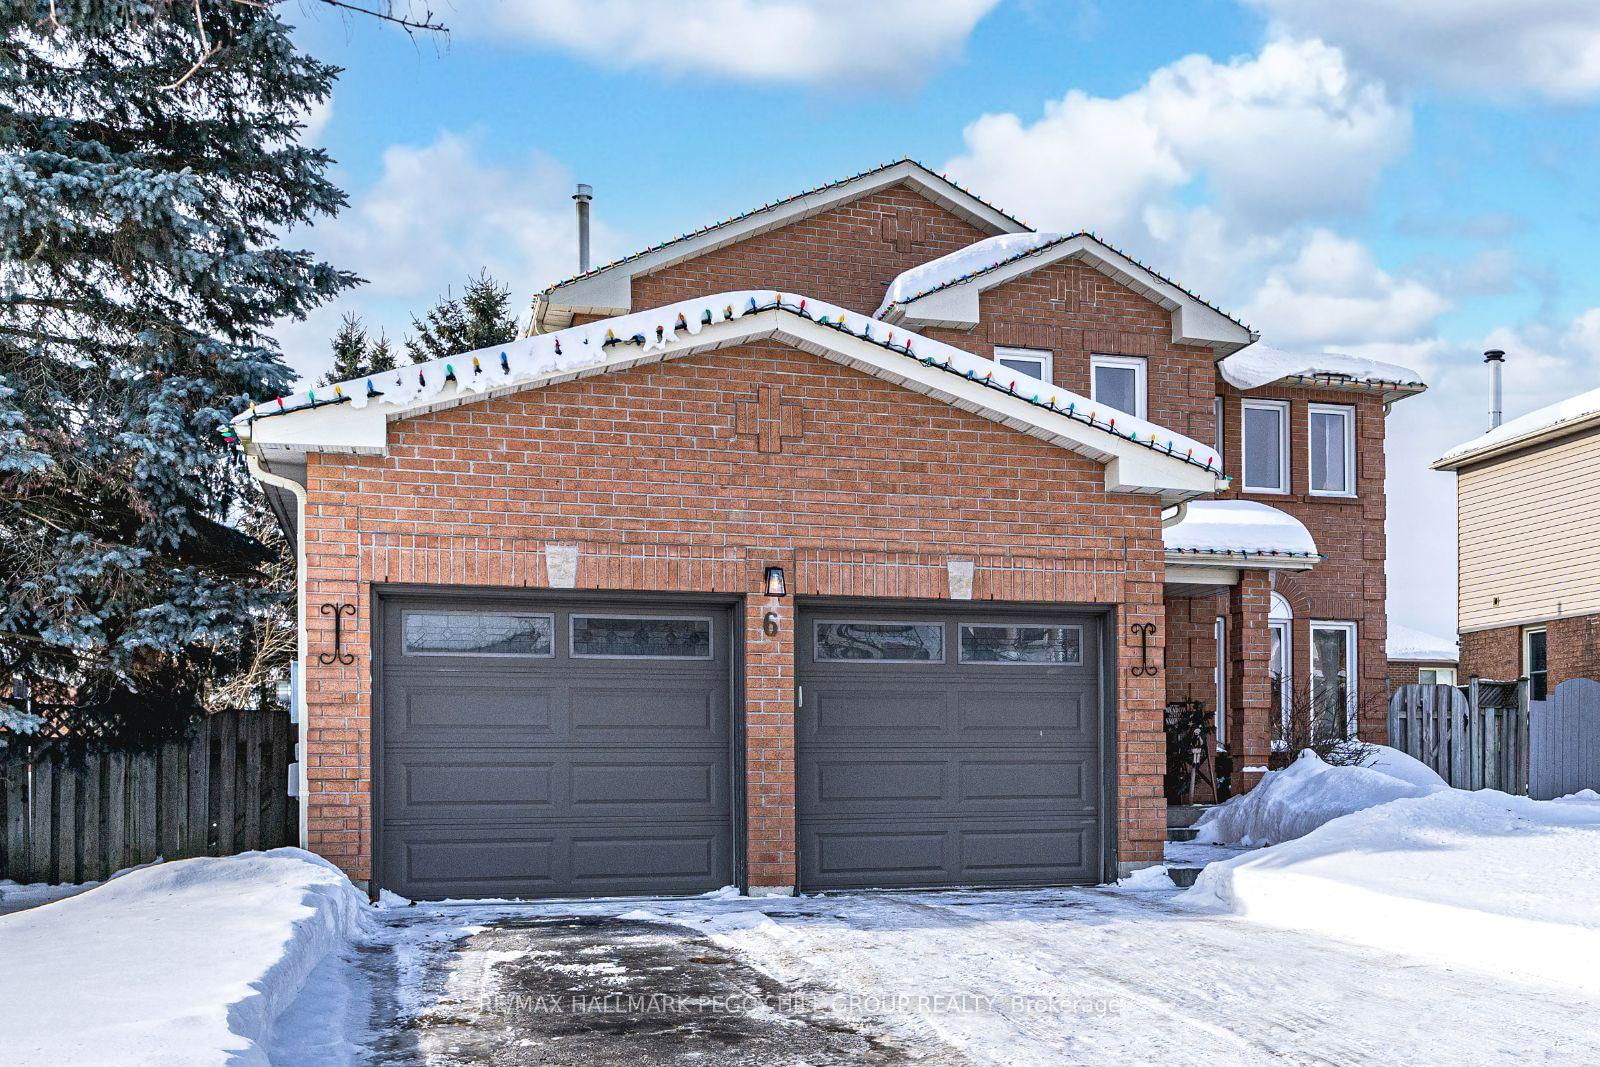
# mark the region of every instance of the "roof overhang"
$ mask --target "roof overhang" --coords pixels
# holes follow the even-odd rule
[[[1535,431],[1475,446],[1469,443],[1454,450],[1430,464],[1431,469],[1443,471],[1458,471],[1464,468],[1547,446],[1568,438],[1600,432],[1600,410],[1584,416],[1552,424]]]
[[[1257,501],[1235,500],[1196,500],[1180,508],[1163,526],[1167,589],[1169,593],[1200,593],[1235,584],[1243,570],[1309,571],[1324,559],[1305,524],[1288,513]]]
[[[715,250],[770,231],[901,183],[910,186],[928,199],[989,234],[1028,232],[1025,224],[913,160],[905,159],[807,192],[670,241],[554,285],[539,296],[534,313],[531,333],[544,333],[568,327],[576,315],[616,316],[628,313],[632,308],[632,278],[652,274]]]
[[[453,357],[382,374],[388,392],[371,392],[371,382],[348,382],[293,406],[255,408],[233,420],[244,446],[270,463],[301,462],[307,453],[384,454],[390,422],[489,398],[760,341],[777,341],[907,388],[1104,464],[1106,491],[1148,494],[1170,505],[1213,493],[1228,485],[1215,451],[1158,426],[1113,411],[972,354],[820,303],[768,293],[769,305],[757,305],[754,293],[716,295]],[[749,310],[732,312],[743,301]]]
[[[1171,313],[1173,343],[1210,347],[1218,360],[1256,341],[1257,334],[1197,297],[1088,234],[1080,234],[898,304],[892,305],[884,312],[883,320],[918,329],[933,327],[963,330],[975,329],[981,318],[980,299],[983,292],[1057,262],[1074,261],[1090,266]]]

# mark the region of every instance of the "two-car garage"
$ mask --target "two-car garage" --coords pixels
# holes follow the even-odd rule
[[[380,694],[375,703],[377,882],[413,898],[582,896],[700,892],[739,882],[743,789],[739,641],[730,604],[690,600],[479,596],[392,596],[382,599]],[[1094,883],[1106,877],[1107,738],[1102,703],[1101,615],[910,602],[803,603],[796,617],[795,819],[800,889]]]

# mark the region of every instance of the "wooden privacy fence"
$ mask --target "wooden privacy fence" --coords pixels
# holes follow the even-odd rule
[[[0,878],[51,883],[101,880],[120,868],[153,860],[232,853],[292,844],[297,840],[298,813],[295,800],[287,795],[288,767],[294,756],[295,732],[286,712],[224,711],[207,717],[191,736],[142,751],[74,751],[52,742],[0,749]]]
[[[1529,795],[1536,799],[1549,799],[1587,789],[1600,790],[1600,682],[1588,679],[1571,679],[1558,684],[1547,700],[1530,702],[1530,758]]]
[[[1405,685],[1396,690],[1389,699],[1389,744],[1426,764],[1454,787],[1464,789],[1495,789],[1518,795],[1528,791],[1530,756],[1529,713],[1525,682],[1501,682],[1473,679],[1466,691],[1447,685]]]

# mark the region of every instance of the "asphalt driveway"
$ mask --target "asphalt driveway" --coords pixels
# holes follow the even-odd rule
[[[777,900],[711,899],[603,903],[401,908],[385,911],[381,935],[355,959],[339,963],[360,973],[315,980],[279,1027],[292,1038],[275,1044],[283,1063],[349,1062],[427,1064],[859,1064],[1270,1063],[1323,1064],[1600,1062],[1599,1002],[1566,989],[1523,985],[1493,975],[1449,969],[1362,947],[1185,909],[1172,894],[1089,889],[1027,892],[875,894]]]

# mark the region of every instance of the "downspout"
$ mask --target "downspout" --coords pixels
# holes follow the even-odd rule
[[[306,487],[300,483],[267,471],[253,451],[245,450],[248,470],[260,482],[288,491],[295,500],[295,536],[296,576],[295,589],[296,655],[300,668],[293,676],[293,700],[298,711],[297,734],[296,786],[298,803],[298,836],[300,848],[308,848],[308,772],[309,760],[308,743],[309,713],[306,698],[306,668],[308,644],[305,588],[307,571],[305,539]]]

